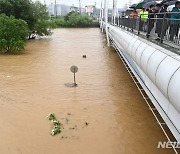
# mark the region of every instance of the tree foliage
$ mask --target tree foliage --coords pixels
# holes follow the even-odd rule
[[[53,25],[54,23],[54,28],[62,27],[66,27],[66,23],[65,19],[61,17],[62,18],[56,18],[52,19]]]
[[[50,35],[51,33],[51,29],[52,27],[49,21],[48,22],[49,18],[46,6],[42,4],[39,2],[33,2],[30,0],[0,0],[0,13],[3,13],[9,16],[13,15],[16,19],[21,19],[27,22],[29,30],[30,30],[29,36],[29,40],[30,38],[34,38],[37,35],[43,36],[46,35]]]
[[[27,23],[25,21],[20,19],[16,19],[12,16],[9,17],[5,15],[1,15],[0,18],[0,52],[15,52],[19,51],[23,49],[25,45],[25,41],[27,36],[29,32]]]
[[[92,21],[89,16],[85,15],[82,15],[76,12],[72,13],[69,17],[69,21],[68,19],[67,24],[69,27],[88,27],[91,23],[92,25]]]
[[[31,25],[35,23],[33,15],[33,9],[32,5],[33,3],[29,0],[0,0],[0,13],[3,13],[7,15],[7,16],[11,16],[12,15],[17,19],[21,19],[25,20],[28,24],[28,25],[31,30]]]
[[[43,36],[51,35],[52,34],[51,30],[53,26],[51,20],[50,22],[49,17],[46,6],[42,4],[39,2],[34,2],[36,3],[32,3],[31,5],[33,12],[33,18],[35,22],[33,23],[29,23],[31,32],[36,35]],[[31,34],[30,36],[32,36]]]
[[[65,21],[68,21],[70,16],[75,13],[77,12],[74,11],[72,11],[68,13],[64,18]]]
[[[56,27],[89,27],[92,23],[92,19],[87,15],[80,14],[76,12],[73,11],[69,13],[63,18],[57,18],[53,19],[54,23],[58,26]]]

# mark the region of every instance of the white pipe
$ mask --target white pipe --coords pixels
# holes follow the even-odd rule
[[[174,125],[178,131],[180,136],[180,95],[178,94],[180,87],[180,56],[172,53],[160,47],[157,47],[153,44],[149,44],[140,39],[136,36],[113,26],[109,26],[109,35],[112,36],[128,54],[132,59],[135,65],[139,72],[139,75],[158,103],[169,118]],[[179,140],[180,142],[180,137]]]
[[[56,0],[55,1],[55,16],[57,19],[57,4]]]
[[[79,12],[81,15],[81,0],[79,0]]]
[[[102,0],[101,3],[101,7],[99,17],[99,21],[101,21],[102,15]]]
[[[116,50],[124,65],[131,77],[137,87],[139,91],[143,97],[150,110],[155,118],[160,127],[164,133],[169,142],[171,142],[171,138],[170,140],[168,133],[169,135],[169,131],[165,131],[167,130],[163,127],[164,124],[161,119],[156,112],[156,109],[160,112],[164,112],[157,106],[155,106],[155,108],[152,108],[151,106],[151,102],[148,101],[149,98],[151,98],[151,99],[153,103],[153,97],[151,97],[149,96],[153,96],[148,92],[149,90],[147,88],[138,76],[136,72],[133,69],[130,63],[129,62],[127,57],[123,54],[121,50],[119,50],[119,48],[117,44],[115,43],[117,42],[113,42],[115,49]],[[163,116],[161,115],[162,117],[166,118],[165,124],[166,122],[167,126],[169,124],[169,128],[170,126],[172,130],[174,127],[174,126],[170,124],[171,123],[166,116],[166,115],[163,114]],[[178,142],[179,140],[179,136],[178,132],[174,132],[174,136],[176,136],[177,140]],[[176,149],[173,145],[172,143],[171,145],[175,153],[175,154],[179,154],[178,153]],[[148,98],[145,93],[144,95],[144,90],[146,92],[148,96],[150,97]],[[138,80],[139,82],[136,81]]]

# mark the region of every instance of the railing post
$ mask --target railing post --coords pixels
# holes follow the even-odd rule
[[[109,34],[108,30],[109,32],[108,25],[108,4],[109,0],[105,0],[104,2],[105,6],[104,4],[105,8],[104,7],[105,13],[105,15],[104,13],[105,17],[105,29],[107,40],[107,45],[110,46],[109,37],[108,33]]]
[[[141,20],[141,14],[139,18],[138,31],[138,36],[140,34],[140,30]]]
[[[130,19],[132,18],[129,19],[133,21],[131,22],[130,20],[131,25],[130,23],[131,27],[131,31],[133,32],[134,24],[134,18]]]
[[[163,19],[161,30],[160,43],[163,43],[164,34],[164,30],[165,24],[164,26],[166,18],[166,14],[164,14]]]
[[[118,25],[120,28],[120,17],[118,17]]]
[[[150,17],[148,17],[147,30],[147,32],[146,37],[149,38],[150,32],[150,19],[151,21]]]

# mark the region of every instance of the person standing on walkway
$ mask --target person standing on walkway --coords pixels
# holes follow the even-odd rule
[[[163,38],[166,32],[168,26],[166,17],[167,17],[166,11],[167,13],[167,7],[169,6],[165,5],[164,5],[162,8],[160,4],[157,4],[156,6],[157,12],[157,16],[156,14],[157,18],[156,27],[155,33],[156,32],[158,36],[159,37],[155,40],[160,41],[161,37]]]
[[[145,32],[148,18],[148,11],[144,10],[146,9],[144,8],[140,11],[139,15],[140,13],[140,19],[139,30],[142,31],[144,30]]]
[[[167,17],[169,16],[165,13],[167,13],[167,9],[168,5],[163,5],[165,6],[161,7],[160,11],[159,9],[159,14],[157,14],[157,15],[156,30],[157,28],[156,32],[158,35],[157,41],[160,41],[161,37],[162,37],[163,40],[164,36],[166,33],[168,26]]]
[[[159,35],[161,35],[161,31],[162,21],[160,18],[160,16],[161,4],[157,4],[155,8],[156,18],[156,26],[155,33],[159,34],[157,39],[155,40],[160,41],[160,39]]]
[[[137,13],[136,8],[134,8],[130,15],[132,17],[130,18],[137,19],[138,15],[138,11]]]
[[[148,27],[147,36],[146,34],[147,38],[149,38],[151,30],[153,29],[155,20],[154,17],[155,19],[155,7],[156,6],[152,5],[151,4],[150,9],[148,12]]]
[[[174,36],[178,36],[180,25],[180,3],[178,0],[175,4],[175,6],[172,10],[171,12],[172,12],[170,20],[170,41],[173,41],[174,37]]]
[[[132,24],[131,29],[132,27],[132,30],[136,28],[136,23],[138,15],[138,13],[135,8],[134,8],[130,15],[130,16],[132,19],[131,20],[133,21],[129,24]]]

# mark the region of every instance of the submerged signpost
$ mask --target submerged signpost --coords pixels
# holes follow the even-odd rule
[[[73,66],[72,65],[70,69],[73,74],[74,72],[74,87],[76,87],[77,86],[75,74],[78,72],[78,67],[74,65]]]

